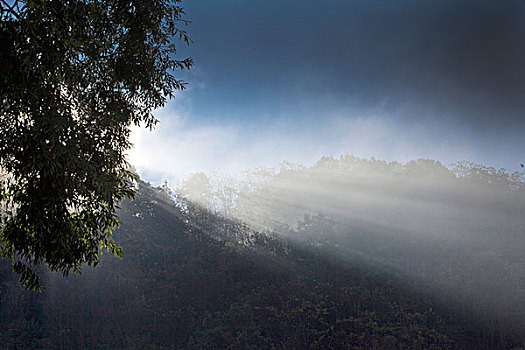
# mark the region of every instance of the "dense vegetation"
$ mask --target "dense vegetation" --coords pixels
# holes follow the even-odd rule
[[[465,166],[454,173],[434,162],[417,162],[401,167],[394,177],[407,178],[406,167],[412,167],[420,179],[432,174],[439,179],[447,178],[458,185],[451,193],[457,193],[461,189],[488,201],[483,204],[487,213],[493,210],[488,194],[509,217],[495,239],[488,231],[469,232],[475,226],[464,224],[469,239],[425,239],[421,236],[409,235],[401,223],[396,229],[327,210],[319,214],[314,204],[326,202],[310,194],[301,197],[302,209],[291,205],[293,196],[276,185],[292,179],[303,194],[306,187],[297,179],[302,176],[315,185],[312,173],[337,166],[361,164],[359,169],[376,167],[375,174],[387,174],[388,165],[376,161],[326,159],[311,168],[286,168],[244,188],[208,186],[204,191],[195,189],[191,194],[210,199],[208,208],[171,194],[168,187],[154,188],[140,181],[136,201],[124,201],[120,214],[122,225],[113,235],[125,251],[122,260],[105,254],[97,269],[87,268],[80,277],[65,279],[55,273],[43,273],[46,290],[41,294],[25,291],[20,287],[7,262],[2,262],[0,293],[0,343],[9,349],[22,348],[165,348],[169,349],[256,348],[455,349],[519,348],[525,340],[522,297],[524,259],[518,252],[523,252],[523,228],[519,214],[523,207],[512,210],[506,207],[524,200],[519,176],[500,174],[501,181],[497,183],[476,176],[492,170]],[[283,218],[275,226],[239,221],[241,200],[246,214],[253,209],[248,202],[255,201],[270,220],[280,213]],[[409,194],[430,201],[447,198],[444,191],[423,190]],[[291,203],[279,200],[279,205],[256,193],[275,189]],[[291,206],[298,219],[288,213],[290,224],[284,222],[284,209]],[[385,192],[389,179],[387,175],[375,180]],[[387,209],[374,206],[378,211],[377,223],[382,222]],[[219,192],[230,207],[217,202]],[[371,196],[375,189],[361,184]],[[426,220],[433,228],[442,223]],[[475,184],[475,193],[465,189]],[[515,254],[508,253],[509,246],[513,246]],[[458,228],[453,224],[442,229]]]
[[[71,272],[78,273],[83,264],[97,265],[101,246],[116,255],[121,252],[110,235],[117,222],[116,211],[121,199],[133,196],[126,155],[131,146],[129,139],[131,125],[144,123],[150,129],[157,121],[151,112],[165,105],[167,99],[186,85],[173,74],[179,69],[189,69],[193,64],[192,59],[176,60],[175,38],[190,42],[184,28],[187,23],[179,0],[151,0],[138,2],[129,0],[5,1],[0,2],[0,257],[10,260],[25,288],[37,289],[41,286],[34,268],[43,265],[66,276]]]

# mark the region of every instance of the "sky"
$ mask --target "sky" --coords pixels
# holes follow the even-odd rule
[[[141,177],[153,183],[159,183],[166,179],[175,184],[192,172],[236,172],[255,167],[274,167],[284,160],[309,165],[323,156],[350,154],[361,157],[405,162],[412,159],[431,158],[447,164],[457,161],[466,160],[512,171],[517,170],[525,160],[525,0],[488,1],[480,0],[360,0],[276,0],[214,1],[192,0],[181,3],[192,22],[187,29],[194,43],[189,47],[179,44],[179,58],[193,57],[196,65],[190,72],[176,72],[189,86],[155,114],[160,121],[153,132],[143,128],[133,128],[131,139],[135,146],[129,151],[129,160],[138,170]]]

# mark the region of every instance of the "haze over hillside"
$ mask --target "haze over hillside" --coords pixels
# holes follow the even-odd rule
[[[447,298],[495,314],[502,313],[521,324],[521,316],[525,311],[522,295],[525,290],[525,275],[523,253],[525,246],[525,217],[524,176],[518,172],[511,173],[467,162],[458,162],[449,169],[438,162],[427,160],[412,161],[405,164],[362,159],[351,156],[342,156],[338,158],[324,157],[310,167],[282,163],[280,170],[258,169],[246,173],[244,179],[236,182],[232,179],[216,179],[215,191],[211,185],[214,179],[209,179],[203,174],[195,174],[183,183],[181,190],[191,199],[232,218],[236,218],[258,230],[269,230],[301,243],[326,246],[331,254],[343,260],[359,256],[373,266],[385,267],[397,271],[439,293],[444,292]]]
[[[0,254],[8,259],[0,260],[0,349],[525,349],[525,0],[385,0],[113,1],[54,1],[0,0],[0,156]],[[25,290],[39,287],[39,275],[45,289],[40,293]]]
[[[96,269],[86,269],[80,277],[64,279],[54,274],[44,274],[45,291],[41,295],[23,292],[4,261],[0,289],[0,340],[10,348],[170,348],[338,348],[510,349],[525,344],[523,292],[525,288],[525,246],[523,209],[525,201],[523,176],[462,162],[452,171],[435,161],[423,160],[402,164],[348,157],[322,159],[312,168],[283,164],[279,170],[255,169],[240,179],[210,178],[201,173],[192,176],[174,193],[167,183],[155,189],[139,179],[137,200],[124,202],[120,215],[123,223],[114,235],[125,251],[121,260],[106,256]]]
[[[202,173],[193,174],[183,182],[178,193],[220,215],[238,220],[259,231],[269,232],[301,244],[325,249],[327,254],[343,261],[359,261],[375,268],[393,271],[427,288],[432,295],[471,310],[480,318],[493,317],[504,324],[517,326],[523,332],[525,278],[523,252],[525,245],[525,218],[524,175],[519,172],[508,173],[503,169],[496,169],[468,162],[458,162],[448,168],[433,160],[416,160],[405,164],[363,159],[351,156],[342,156],[338,158],[324,157],[311,167],[282,163],[278,169],[260,168],[245,172],[243,177],[239,178],[217,175],[211,178]]]

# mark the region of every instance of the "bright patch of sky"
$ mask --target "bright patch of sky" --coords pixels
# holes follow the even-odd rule
[[[153,132],[135,127],[132,134],[133,147],[128,157],[146,180],[157,183],[165,179],[177,183],[191,172],[222,170],[233,172],[253,167],[276,166],[283,160],[309,165],[325,155],[353,154],[360,157],[402,161],[420,158],[432,158],[447,163],[463,159],[516,171],[525,160],[525,67],[525,4],[519,0],[491,1],[458,0],[430,1],[303,1],[287,0],[214,2],[196,0],[183,3],[192,22],[188,29],[195,43],[189,48],[180,47],[181,57],[192,56],[196,62],[195,70],[179,74],[190,86],[156,114],[161,121]]]

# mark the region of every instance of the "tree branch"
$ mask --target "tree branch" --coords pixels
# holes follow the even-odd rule
[[[12,6],[11,6],[4,0],[0,0],[1,4],[0,11],[0,17],[4,17],[4,13],[10,14],[16,18],[17,20],[21,20],[20,12],[25,8],[25,5],[20,8],[19,5],[19,0],[14,1]]]

